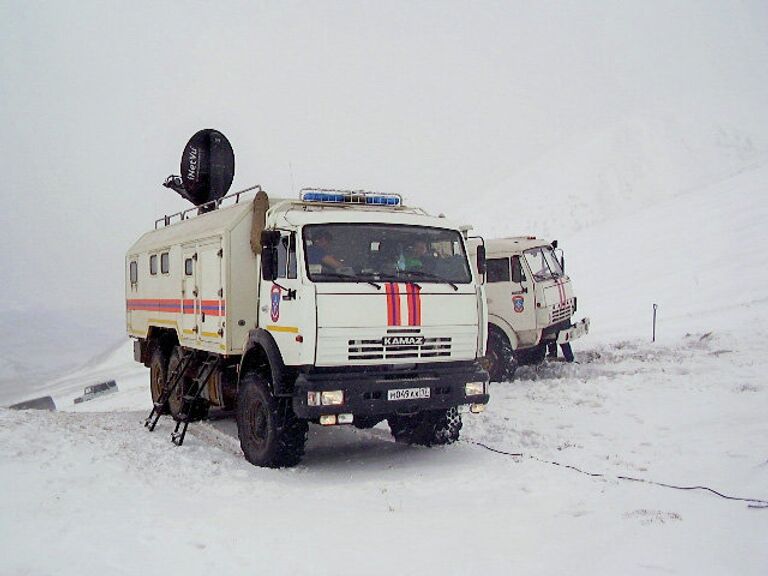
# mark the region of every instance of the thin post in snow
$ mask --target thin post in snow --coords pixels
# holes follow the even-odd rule
[[[652,338],[652,342],[655,342],[656,336],[656,328],[657,310],[658,306],[655,302],[653,305],[653,325]]]

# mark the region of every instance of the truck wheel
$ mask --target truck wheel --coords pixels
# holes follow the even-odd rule
[[[157,402],[165,389],[166,383],[168,365],[166,357],[158,347],[154,349],[150,362],[150,390],[153,403]],[[164,414],[168,412],[168,403],[166,402],[160,409],[160,414]]]
[[[297,418],[291,406],[290,399],[274,397],[269,390],[266,380],[257,373],[252,371],[243,375],[240,384],[236,412],[239,439],[246,459],[254,465],[275,468],[294,466],[299,463],[304,453],[308,427],[307,422]]]
[[[547,349],[546,344],[540,344],[531,348],[521,349],[515,350],[513,354],[517,361],[517,365],[535,365],[543,362],[546,354]]]
[[[178,419],[182,411],[183,403],[183,396],[185,392],[190,388],[189,368],[188,366],[187,374],[183,375],[180,382],[176,386],[168,399],[168,406],[170,414],[174,419]],[[181,348],[178,344],[172,351],[168,362],[167,377],[171,375],[181,362],[183,353]],[[167,385],[171,384],[169,381]]]
[[[193,360],[187,369],[181,380],[176,386],[170,395],[167,403],[169,412],[174,419],[178,420],[182,414],[183,408],[183,396],[191,390],[193,385],[193,379],[189,374],[199,369],[199,364]],[[208,400],[204,398],[198,398],[192,406],[188,408],[187,420],[191,422],[202,420],[207,418],[210,406]],[[168,364],[166,380],[166,385],[171,385],[167,380],[181,362],[183,355],[181,346],[177,345],[174,348],[169,359]]]
[[[397,442],[427,446],[442,445],[450,444],[458,440],[462,426],[461,416],[456,407],[445,410],[438,410],[426,411],[410,416],[404,416],[394,415],[388,418],[391,433]]]
[[[507,338],[496,329],[492,329],[489,333],[488,344],[487,357],[489,365],[488,369],[490,381],[497,382],[510,381],[513,379],[517,364]]]

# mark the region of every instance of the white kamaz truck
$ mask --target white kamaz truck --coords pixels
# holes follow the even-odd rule
[[[487,365],[492,382],[512,379],[517,365],[542,363],[549,348],[550,355],[555,355],[559,343],[567,362],[574,359],[570,343],[588,332],[590,321],[586,317],[575,323],[571,319],[577,310],[577,301],[570,278],[565,275],[563,253],[557,249],[557,241],[549,242],[532,236],[485,240],[486,256],[486,289],[489,319]]]
[[[170,412],[177,424],[172,439],[181,445],[189,422],[205,417],[211,407],[233,411],[236,417],[240,442],[247,461],[262,467],[294,466],[302,457],[309,423],[370,427],[386,419],[395,440],[424,445],[448,444],[458,439],[462,412],[480,413],[488,401],[488,374],[482,367],[488,322],[484,289],[468,259],[465,237],[458,225],[405,205],[398,195],[330,190],[306,189],[295,199],[270,199],[262,190],[251,200],[241,193],[219,198],[160,220],[129,249],[126,258],[127,331],[134,339],[135,359],[148,367],[154,408],[146,424],[153,430],[161,413]],[[190,143],[189,162],[182,169],[197,169],[201,153]],[[180,189],[181,177],[170,177],[166,186]],[[475,255],[483,266],[483,252]]]

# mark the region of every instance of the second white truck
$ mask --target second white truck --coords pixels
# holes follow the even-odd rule
[[[573,316],[577,310],[577,301],[570,278],[565,274],[562,252],[557,249],[557,241],[551,242],[531,236],[486,240],[486,290],[489,320],[489,331],[487,360],[491,381],[512,380],[517,365],[542,363],[548,351],[554,356],[559,344],[566,361],[574,361],[570,343],[588,333],[590,322],[588,317],[574,323]]]

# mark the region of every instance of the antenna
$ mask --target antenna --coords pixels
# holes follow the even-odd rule
[[[225,195],[231,186],[233,180],[235,166],[233,149],[226,137],[219,131],[212,129],[205,129],[199,131],[190,138],[183,151],[180,164],[181,175],[172,175],[167,177],[163,185],[173,190],[196,206],[217,200]]]

